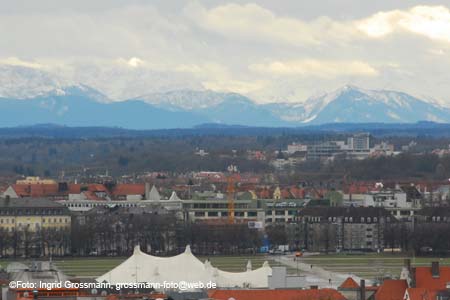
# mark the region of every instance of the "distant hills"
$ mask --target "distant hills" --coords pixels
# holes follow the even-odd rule
[[[101,127],[117,127],[140,130],[146,129],[190,128],[204,124],[234,125],[253,127],[294,127],[310,125],[349,123],[414,123],[422,121],[429,121],[439,123],[450,123],[450,109],[429,101],[423,100],[401,92],[381,90],[366,90],[353,86],[345,86],[333,92],[294,103],[280,103],[260,104],[249,98],[236,93],[221,93],[210,91],[182,90],[148,94],[137,98],[123,101],[112,101],[106,96],[88,86],[54,80],[37,71],[31,73],[26,69],[15,70],[6,69],[0,82],[0,110],[2,114],[0,121],[0,127],[28,126],[38,124],[56,124],[74,127],[86,126]],[[16,76],[21,79],[15,81]]]
[[[31,126],[24,126],[4,128],[0,128],[0,138],[16,139],[38,137],[39,138],[85,139],[96,138],[119,138],[166,137],[208,136],[212,135],[227,136],[287,136],[291,135],[302,136],[314,136],[315,139],[319,136],[330,136],[355,133],[360,132],[367,132],[377,137],[396,136],[410,137],[412,138],[421,136],[438,137],[450,137],[450,124],[446,124],[429,122],[419,122],[414,124],[404,123],[336,123],[316,125],[307,125],[300,127],[251,127],[247,126],[210,123],[198,125],[192,128],[176,129],[135,130],[116,127],[73,127],[63,126],[56,124],[39,124]]]

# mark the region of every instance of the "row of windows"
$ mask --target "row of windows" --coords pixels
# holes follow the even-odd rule
[[[198,217],[202,217],[206,216],[206,212],[202,211],[198,211],[194,213],[194,216]],[[220,213],[216,212],[208,212],[208,217],[218,217]],[[245,217],[245,213],[243,212],[235,212],[234,215],[236,217]],[[248,212],[247,215],[247,217],[256,217],[258,213],[254,212]],[[224,217],[224,216],[228,216],[228,213],[226,212],[221,212],[221,216]]]
[[[288,222],[288,223],[293,221],[292,218],[288,218],[286,221],[284,218],[275,218],[275,222],[278,223],[283,223]],[[271,223],[273,222],[273,218],[267,218],[266,221],[267,223]]]
[[[11,221],[11,224],[14,224],[15,220],[13,219],[8,219],[10,218],[5,219],[1,218],[3,219],[0,219],[0,224],[9,224]]]
[[[434,222],[450,222],[450,217],[445,217],[447,216],[442,217],[438,216],[434,216],[430,219]]]
[[[47,219],[43,218],[42,221],[42,223],[58,223],[59,220],[59,223],[63,223],[63,219],[62,218],[56,219],[58,218],[49,218]],[[68,218],[65,218],[64,221],[64,223],[68,223]]]
[[[344,222],[348,223],[357,222],[359,221],[361,223],[374,223],[378,222],[378,217],[372,217],[374,218],[369,217],[365,218],[365,217],[356,218],[358,217],[352,218],[354,217],[345,217],[344,220]],[[323,217],[304,217],[304,221],[305,220],[309,222],[321,222],[322,218]],[[338,217],[328,217],[328,222],[337,222],[340,218]],[[387,221],[389,221],[389,218],[387,218]]]
[[[60,218],[47,218],[49,219],[43,218],[42,221],[42,223],[63,223],[68,223],[69,221],[69,219],[67,218],[64,219]],[[16,222],[14,221],[16,220],[7,218],[5,219],[1,218],[0,220],[0,224],[13,224]],[[19,223],[19,226],[23,224],[21,223]]]
[[[275,215],[279,216],[280,215],[285,215],[287,213],[289,215],[296,215],[296,211],[294,210],[275,210]],[[272,215],[274,211],[270,210],[265,214],[270,215]]]
[[[228,206],[228,204],[226,203],[194,203],[193,206],[194,209],[226,209]],[[235,203],[235,208],[245,209],[248,208],[249,204]]]
[[[106,205],[103,203],[69,203],[64,205],[73,208],[86,208],[101,207]],[[136,203],[113,203],[121,207],[138,207],[138,204]]]
[[[0,215],[51,215],[59,215],[63,214],[63,210],[61,209],[13,209],[9,208],[7,209],[0,209]]]

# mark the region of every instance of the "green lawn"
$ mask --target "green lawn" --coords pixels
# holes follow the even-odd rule
[[[321,267],[327,270],[338,272],[346,274],[350,273],[370,279],[378,277],[382,275],[399,276],[405,256],[400,255],[380,254],[350,255],[342,254],[334,254],[330,255],[306,256],[301,259],[305,263]],[[70,276],[95,277],[103,274],[117,266],[127,258],[123,257],[106,257],[104,258],[73,258],[55,259],[56,265],[63,271]],[[245,270],[247,262],[250,258],[252,262],[253,269],[260,267],[267,260],[271,266],[281,265],[277,262],[273,261],[271,256],[257,255],[253,256],[213,256],[209,257],[213,266],[223,270],[234,272],[240,272]],[[450,258],[443,259],[427,257],[419,257],[412,259],[413,265],[418,266],[423,266],[430,265],[432,261],[439,260],[441,264],[446,264],[450,265]],[[5,267],[11,260],[0,260],[0,266]],[[295,274],[295,269],[290,268],[289,271]],[[198,257],[203,262],[207,257]]]
[[[308,264],[316,265],[328,270],[346,274],[349,273],[371,279],[383,276],[399,277],[406,256],[401,255],[383,254],[348,255],[342,254],[338,255],[332,254],[334,255],[322,255],[306,257],[302,258],[302,261]],[[413,266],[430,266],[432,261],[440,261],[440,263],[450,265],[450,258],[446,258],[442,259],[434,257],[417,257],[411,259]]]
[[[118,265],[126,259],[126,257],[106,257],[104,258],[77,258],[55,259],[54,262],[60,269],[70,276],[95,277],[104,274]],[[266,259],[271,266],[281,265],[277,262],[274,262],[270,257],[266,257],[262,255],[255,255],[253,256],[213,256],[209,257],[213,266],[226,271],[235,272],[240,272],[245,271],[248,259],[251,259],[253,269],[261,267]],[[0,260],[0,265],[6,267],[11,260]],[[208,258],[206,257],[198,257],[203,262]]]

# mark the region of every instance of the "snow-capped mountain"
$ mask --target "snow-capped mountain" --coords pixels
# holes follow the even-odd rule
[[[282,103],[260,104],[245,96],[235,93],[222,93],[198,89],[178,89],[167,91],[166,88],[148,87],[145,96],[135,97],[122,101],[112,101],[110,94],[106,95],[84,82],[71,81],[41,69],[21,66],[0,65],[0,110],[3,116],[0,120],[0,127],[49,123],[75,126],[120,126],[126,128],[144,129],[165,128],[183,128],[195,126],[204,123],[214,123],[236,125],[274,127],[287,126],[299,126],[307,124],[340,123],[367,123],[371,122],[390,123],[412,123],[420,121],[450,122],[450,109],[440,105],[435,101],[423,100],[401,92],[384,90],[367,90],[352,86],[346,86],[335,91],[295,103]],[[145,90],[145,86],[137,83],[131,86],[139,86],[138,91]],[[127,83],[122,82],[124,90],[130,89]],[[136,94],[134,93],[124,92],[121,94]],[[98,81],[106,82],[104,78]]]
[[[204,91],[198,90],[185,90],[176,90],[167,92],[153,93],[138,97],[140,99],[146,102],[159,107],[164,107],[169,109],[178,110],[194,111],[203,109],[220,104],[228,98],[233,96],[235,94],[229,93],[222,93],[205,90]]]
[[[49,72],[35,68],[11,65],[0,65],[0,97],[7,98],[25,99],[47,94],[50,93],[62,93],[64,88],[74,84],[71,82],[50,74]]]
[[[211,120],[211,122],[225,124],[236,124],[250,126],[290,126],[289,122],[282,120],[271,111],[266,109],[265,107],[242,95],[235,93],[225,93],[215,92],[208,90],[199,91],[195,90],[179,90],[170,92],[150,94],[139,98],[157,107],[177,111],[181,111],[192,112]]]
[[[434,102],[430,102],[422,100],[402,92],[383,90],[366,90],[351,85],[347,85],[337,90],[318,97],[307,99],[303,104],[293,103],[270,104],[264,105],[276,115],[282,119],[290,122],[320,124],[325,123],[368,123],[372,122],[389,123],[411,123],[421,121],[450,122],[450,109],[439,105]]]

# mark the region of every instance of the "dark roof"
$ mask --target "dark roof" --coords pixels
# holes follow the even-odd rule
[[[415,186],[407,185],[403,186],[401,186],[401,188],[406,194],[408,199],[421,199],[422,197],[422,195]]]
[[[307,207],[300,210],[300,215],[305,216],[335,217],[384,217],[393,216],[385,208],[377,207]]]
[[[8,207],[13,208],[65,208],[62,204],[55,202],[45,198],[0,198],[0,208],[4,208]]]

